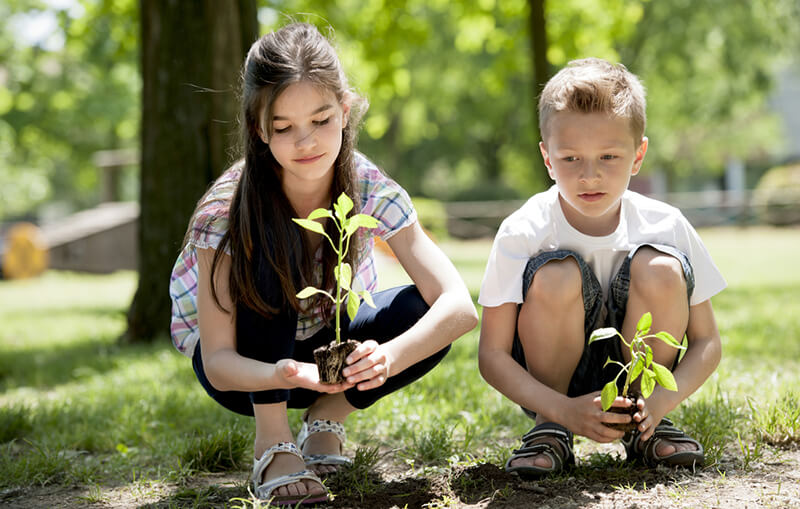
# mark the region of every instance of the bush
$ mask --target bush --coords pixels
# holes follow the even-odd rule
[[[761,220],[769,224],[781,226],[800,223],[800,162],[794,164],[772,168],[765,173],[757,184],[755,192],[755,203]]]
[[[430,232],[435,240],[442,240],[448,238],[447,219],[447,213],[443,203],[434,199],[418,197],[414,197],[412,201],[417,212],[420,224],[429,232]]]

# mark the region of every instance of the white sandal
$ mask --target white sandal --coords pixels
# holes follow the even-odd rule
[[[278,477],[269,481],[261,482],[264,472],[277,454],[282,453],[292,454],[303,460],[303,456],[295,444],[291,442],[281,442],[268,448],[260,458],[254,460],[254,464],[252,478],[255,496],[261,500],[267,500],[273,504],[294,506],[300,504],[311,504],[329,501],[327,489],[324,493],[316,495],[290,495],[284,496],[272,495],[273,491],[280,487],[295,483],[305,479],[318,483],[325,488],[321,480],[315,473],[308,469]]]
[[[304,418],[303,423],[297,437],[298,446],[301,450],[309,437],[313,434],[323,432],[333,433],[339,439],[341,452],[343,445],[346,441],[346,435],[344,427],[340,422],[329,420],[313,420],[310,425]],[[340,454],[317,454],[313,455],[304,455],[304,461],[307,466],[314,465],[328,465],[335,466],[352,464],[352,460]]]

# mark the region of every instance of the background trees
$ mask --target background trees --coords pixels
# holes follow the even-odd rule
[[[781,141],[780,124],[766,105],[776,69],[800,48],[800,7],[795,0],[562,0],[335,0],[189,2],[136,0],[7,0],[0,5],[0,222],[39,212],[40,205],[47,204],[51,214],[88,207],[99,200],[99,177],[91,156],[98,150],[140,147],[142,166],[126,169],[122,192],[125,199],[140,199],[142,204],[141,285],[130,314],[134,337],[165,328],[167,272],[176,255],[191,208],[207,184],[225,167],[235,136],[235,79],[249,43],[256,35],[286,23],[292,17],[335,30],[332,34],[354,86],[371,101],[358,146],[415,195],[447,200],[524,197],[548,185],[537,148],[536,91],[548,75],[574,58],[592,55],[623,62],[642,78],[648,90],[648,132],[651,142],[643,174],[656,169],[667,175],[672,189],[695,187],[698,176],[717,176],[732,157],[753,165],[770,159]],[[138,314],[146,302],[159,312]]]

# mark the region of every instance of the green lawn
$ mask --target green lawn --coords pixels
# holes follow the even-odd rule
[[[250,420],[227,412],[207,397],[195,380],[189,360],[175,352],[165,335],[151,345],[119,346],[115,341],[125,328],[125,312],[135,287],[135,273],[125,272],[104,276],[82,275],[52,271],[34,280],[0,282],[0,491],[35,486],[75,484],[92,488],[96,496],[109,486],[182,481],[200,471],[247,470],[253,429]],[[737,447],[737,432],[750,444],[800,440],[800,273],[794,260],[800,249],[800,230],[756,229],[712,229],[701,233],[730,286],[713,301],[724,344],[723,361],[715,374],[675,415],[675,419],[702,438],[713,464],[726,448]],[[509,450],[530,424],[520,411],[481,380],[476,363],[478,329],[455,342],[452,352],[428,377],[347,420],[352,443],[380,445],[395,452],[410,468],[440,468],[478,458],[502,464]],[[440,243],[459,269],[476,299],[490,241]],[[405,275],[391,264],[382,264],[383,286],[404,281]],[[291,411],[290,420],[297,427],[299,412]]]

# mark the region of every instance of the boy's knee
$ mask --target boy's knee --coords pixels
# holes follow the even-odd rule
[[[639,249],[632,259],[630,271],[631,285],[637,292],[663,296],[670,295],[686,295],[686,283],[681,262],[676,258],[649,247],[644,247]]]
[[[582,281],[581,270],[576,260],[570,256],[562,260],[550,260],[537,270],[533,278],[526,300],[536,299],[540,302],[563,302],[582,296]]]

